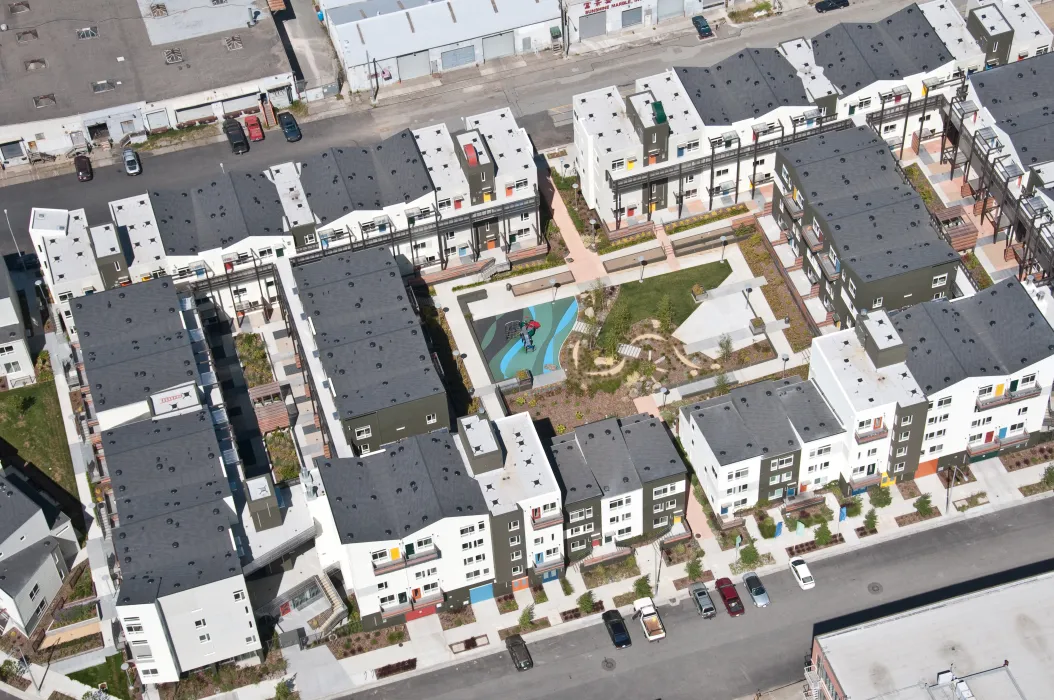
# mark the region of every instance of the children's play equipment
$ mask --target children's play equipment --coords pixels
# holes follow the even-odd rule
[[[518,335],[519,336],[525,352],[531,352],[535,350],[535,347],[533,339],[536,332],[542,325],[538,322],[534,320],[526,321],[507,321],[505,328],[505,335],[506,339],[510,339]]]

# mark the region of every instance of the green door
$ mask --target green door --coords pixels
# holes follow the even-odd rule
[[[1018,386],[1020,381],[1015,379],[1011,381],[1009,389],[1011,393],[1017,391]]]

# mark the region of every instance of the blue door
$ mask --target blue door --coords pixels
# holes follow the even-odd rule
[[[1007,433],[1007,429],[1008,428],[1004,427],[999,430],[999,439],[1002,439],[1001,440],[1005,438]]]
[[[786,494],[788,497],[792,497],[796,495],[796,487],[788,487],[787,490]]]
[[[557,579],[559,577],[560,569],[553,569],[543,573],[542,580],[545,581],[549,581]]]
[[[543,559],[543,554],[539,552],[535,554],[536,564],[536,565],[540,565],[542,563]]]
[[[476,588],[470,589],[470,602],[473,604],[494,598],[493,582]]]
[[[729,508],[727,505],[721,507],[721,515],[727,515]]]

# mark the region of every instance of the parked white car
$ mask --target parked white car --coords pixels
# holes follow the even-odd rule
[[[802,590],[808,590],[814,588],[816,584],[815,580],[809,569],[805,560],[799,557],[791,559],[789,563],[790,570],[796,582]]]

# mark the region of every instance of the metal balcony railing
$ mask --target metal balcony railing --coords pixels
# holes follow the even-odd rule
[[[840,278],[840,270],[830,258],[828,255],[825,254],[818,257],[824,276],[830,281]]]
[[[815,224],[811,224],[802,228],[802,236],[805,242],[811,251],[815,253],[820,253],[823,249],[823,237],[822,232]]]
[[[854,476],[850,478],[849,483],[852,490],[856,490],[866,488],[880,483],[882,478],[880,472],[872,475],[864,475]]]
[[[563,523],[563,513],[558,510],[548,513],[543,513],[536,518],[532,517],[532,527],[536,530],[546,528]]]
[[[440,558],[441,554],[438,546],[423,552],[416,552],[410,555],[403,555],[398,559],[374,563],[373,568],[376,575],[388,573],[421,563],[427,562]]]
[[[785,194],[782,198],[785,209],[789,215],[796,219],[803,217],[803,209],[792,196]]]
[[[877,429],[862,431],[858,431],[855,433],[855,437],[857,444],[863,444],[882,439],[888,436],[889,432],[889,428],[885,426]]]

